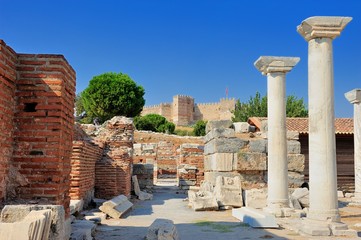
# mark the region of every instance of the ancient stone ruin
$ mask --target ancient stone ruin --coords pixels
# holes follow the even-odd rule
[[[229,120],[220,120],[223,113],[217,113],[216,121],[209,121],[206,129],[207,135],[203,138],[182,137],[136,131],[131,118],[117,116],[99,126],[74,124],[75,72],[63,56],[47,54],[18,54],[0,39],[0,115],[2,119],[0,126],[0,205],[2,209],[0,217],[1,236],[10,239],[75,239],[91,239],[94,234],[95,223],[84,222],[71,216],[76,215],[84,208],[90,206],[98,207],[102,211],[90,217],[95,221],[101,221],[108,217],[120,219],[132,210],[133,202],[151,200],[153,196],[150,192],[162,180],[172,180],[179,190],[188,191],[189,206],[196,211],[233,209],[233,216],[255,227],[278,227],[279,218],[292,218],[299,220],[296,227],[300,233],[318,236],[355,236],[356,232],[350,229],[340,218],[337,187],[335,129],[334,122],[332,42],[352,19],[348,17],[314,17],[304,20],[297,29],[309,44],[309,162],[309,187],[305,182],[304,176],[305,160],[297,133],[287,132],[285,110],[285,76],[300,60],[295,57],[262,56],[255,63],[256,68],[267,77],[268,95],[268,123],[263,132],[255,132],[255,127],[245,123],[233,123]],[[361,137],[360,89],[354,89],[344,95],[354,106],[354,150],[355,192],[352,204],[360,205],[361,191],[360,147]],[[194,100],[186,96],[178,96],[173,107],[163,105],[159,108],[179,126],[198,120]],[[178,233],[172,221],[158,218],[149,228],[147,239],[179,239]],[[203,116],[211,107],[197,105],[199,109],[205,109]]]

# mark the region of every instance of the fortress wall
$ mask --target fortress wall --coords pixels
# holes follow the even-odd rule
[[[172,104],[168,103],[164,103],[160,104],[160,107],[159,114],[166,118],[168,121],[172,122],[173,118],[172,120],[172,112],[173,114],[172,108]]]
[[[194,100],[192,97],[188,96],[181,95],[177,95],[173,97],[173,122],[177,125],[183,126],[188,125],[193,122],[194,104]]]
[[[194,104],[194,98],[187,96],[181,95],[177,95],[173,97],[173,103],[163,103],[159,105],[149,106],[144,107],[141,116],[151,113],[159,114],[163,116],[169,121],[181,126],[190,125],[194,123],[199,120],[230,120],[233,116],[232,112],[235,108],[236,101],[234,98],[220,99],[220,102],[212,103],[202,103]]]
[[[200,120],[208,120],[206,121],[213,120],[219,120],[220,118],[220,103],[210,103],[206,104],[197,104],[196,106],[197,112],[198,110],[201,116],[202,116]]]

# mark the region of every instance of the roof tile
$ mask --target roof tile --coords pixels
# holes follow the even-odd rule
[[[300,133],[301,134],[308,134],[308,118],[287,118],[286,121],[287,130],[290,131],[296,131]],[[351,118],[336,118],[335,121],[335,133],[338,134],[353,134],[353,119]],[[248,121],[251,125],[255,125],[258,129],[261,129],[261,123],[263,120],[267,120],[267,118],[263,117],[250,117]]]

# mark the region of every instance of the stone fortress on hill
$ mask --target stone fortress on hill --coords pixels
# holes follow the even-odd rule
[[[158,105],[144,106],[143,110],[141,114],[143,116],[147,114],[158,114],[164,116],[168,120],[179,126],[185,126],[193,124],[199,120],[203,120],[207,121],[212,120],[231,120],[235,106],[236,102],[235,98],[221,98],[219,102],[213,103],[195,103],[194,98],[190,96],[181,95],[177,95],[173,97],[173,103],[162,103]]]

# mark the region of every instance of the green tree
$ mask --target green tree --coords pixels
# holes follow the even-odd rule
[[[193,134],[196,136],[205,136],[206,132],[205,130],[207,122],[202,120],[198,120],[200,121],[197,121],[195,125],[194,124]]]
[[[86,114],[86,111],[84,106],[83,101],[80,94],[77,94],[76,98],[75,99],[75,119],[77,122],[84,123],[92,123],[92,118]]]
[[[287,117],[307,117],[308,115],[308,111],[304,103],[302,98],[300,99],[292,95],[291,95],[287,97],[286,108],[286,113]]]
[[[171,134],[174,133],[175,127],[175,125],[167,120],[166,118],[158,114],[148,114],[144,116],[138,116],[134,118],[134,123],[137,130],[146,130],[156,132],[162,132]]]
[[[256,92],[255,98],[251,96],[248,102],[243,103],[238,99],[236,103],[235,110],[233,111],[234,117],[232,117],[232,122],[246,122],[249,117],[267,117],[267,96],[261,97],[260,93]],[[287,97],[286,106],[286,117],[308,117],[308,112],[302,98],[300,100],[295,96],[291,95]]]
[[[249,101],[245,103],[240,102],[239,98],[236,103],[235,110],[233,111],[234,117],[232,117],[232,121],[235,122],[247,122],[248,118],[251,117],[266,117],[267,115],[267,97],[265,96],[261,98],[261,94],[257,91],[255,97],[251,96]]]
[[[103,122],[115,116],[119,116],[134,117],[140,114],[145,103],[144,96],[144,90],[142,86],[136,84],[128,75],[120,73],[113,73],[105,73],[94,77],[90,80],[89,85],[80,95],[81,101],[88,115],[92,119],[98,117],[101,122]]]

